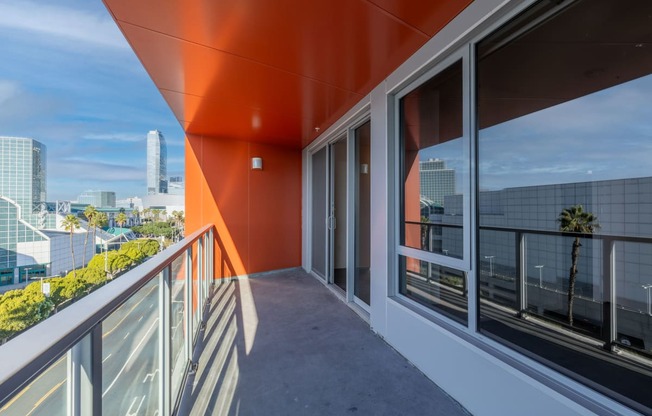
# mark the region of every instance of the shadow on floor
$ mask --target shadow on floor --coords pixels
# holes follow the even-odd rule
[[[260,278],[225,282],[217,287],[211,301],[206,329],[201,333],[195,358],[199,361],[198,371],[189,377],[179,415],[342,415],[346,414],[377,415],[469,415],[464,409],[372,332],[367,324],[317,280],[299,269],[268,274]]]

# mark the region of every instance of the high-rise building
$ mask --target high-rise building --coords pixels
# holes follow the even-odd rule
[[[88,204],[97,207],[107,208],[112,207],[112,208],[116,207],[116,196],[115,192],[111,191],[91,190],[87,190],[78,196],[77,202],[81,204]]]
[[[445,168],[445,161],[440,159],[427,159],[429,160],[419,162],[420,182],[420,194],[424,197],[442,207],[444,203],[444,197],[455,193],[455,170]]]
[[[167,148],[163,134],[157,130],[153,130],[147,133],[147,194],[151,195],[168,192],[167,179]]]
[[[46,201],[47,153],[46,146],[39,142],[30,138],[12,137],[6,137],[0,136],[0,195],[10,199],[21,208],[21,219],[38,228],[39,221],[38,206]]]

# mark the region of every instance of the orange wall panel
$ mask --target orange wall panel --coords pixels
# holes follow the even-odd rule
[[[186,139],[186,232],[190,233],[208,223],[216,225],[215,270],[217,277],[248,274],[284,268],[300,266],[301,260],[301,152],[297,149],[203,136],[188,135]],[[251,157],[261,157],[263,161],[263,171],[251,171]]]

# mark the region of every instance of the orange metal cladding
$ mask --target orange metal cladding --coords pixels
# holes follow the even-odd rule
[[[210,222],[216,225],[218,235],[215,248],[216,276],[238,275],[301,265],[301,149],[317,137],[316,126],[322,132],[358,102],[448,22],[467,6],[472,0],[373,0],[165,0],[104,0],[107,7],[186,132],[186,229],[188,233]],[[264,171],[250,171],[250,159],[255,156],[263,157]]]
[[[323,130],[366,94],[471,2],[444,0],[405,1],[397,0],[215,0],[211,1],[171,0],[105,0],[106,5],[188,134],[303,147],[316,137],[315,126]]]

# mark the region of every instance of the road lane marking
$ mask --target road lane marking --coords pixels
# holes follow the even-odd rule
[[[143,380],[142,383],[146,383],[146,382],[148,379],[152,381],[153,381],[155,376],[159,371],[158,369],[152,373],[148,373]]]
[[[138,322],[141,322],[144,317],[144,315],[140,315],[142,316],[138,319]]]
[[[41,378],[48,372],[61,363],[66,358],[66,354],[59,359],[59,360],[49,367],[44,371],[34,380],[26,387],[17,394],[3,407],[0,411],[5,411],[17,400],[24,394],[29,390],[29,388]]]
[[[66,381],[65,377],[64,379],[53,387],[43,396],[35,403],[32,409],[26,416],[28,416],[32,414],[40,405],[64,383],[66,382]]]
[[[102,360],[102,364],[103,363],[110,358],[112,354],[110,353]]]
[[[151,309],[154,305],[155,304],[151,304],[149,308]]]
[[[143,302],[148,295],[156,288],[159,286],[155,285],[145,296],[133,306],[117,324],[111,329],[102,335],[102,338],[104,338],[114,331],[129,315],[139,304]]]
[[[130,332],[127,332],[125,336],[123,337],[123,341],[124,340],[129,336]]]
[[[148,335],[153,328],[157,326],[158,319],[160,318],[156,318],[141,340],[136,346],[125,362],[124,364],[112,382],[103,393],[101,397],[105,397],[105,396],[115,383],[126,367],[129,362],[133,357],[143,343],[144,341],[148,339]]]
[[[130,406],[126,414],[126,416],[133,416],[137,415],[142,405],[142,404],[146,397],[146,395],[144,395],[141,399],[139,404],[135,411],[135,412],[132,413],[131,410],[133,406],[138,398],[137,396],[135,397]]]

